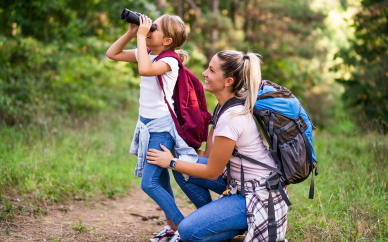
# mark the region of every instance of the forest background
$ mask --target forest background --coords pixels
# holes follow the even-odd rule
[[[0,197],[2,204],[8,203],[7,193],[31,193],[34,198],[57,202],[76,197],[92,199],[125,195],[133,184],[140,182],[132,177],[136,159],[128,153],[137,114],[140,77],[137,72],[137,64],[111,61],[104,54],[112,43],[125,33],[129,25],[118,17],[125,8],[143,13],[154,19],[165,13],[180,15],[185,22],[189,36],[182,49],[188,51],[190,59],[184,64],[203,81],[202,74],[210,59],[218,50],[231,49],[260,53],[263,57],[263,78],[273,81],[290,89],[300,100],[318,128],[314,135],[320,173],[316,180],[317,194],[315,200],[307,200],[308,182],[290,188],[291,200],[294,204],[289,219],[290,237],[299,240],[307,238],[356,241],[370,239],[385,241],[388,237],[388,200],[387,175],[388,140],[386,134],[388,127],[388,0],[296,0],[292,1],[280,0],[267,1],[259,0],[155,0],[118,1],[102,0],[16,0],[12,1],[2,0],[0,4],[0,133]],[[211,113],[216,104],[215,98],[207,93],[208,106]],[[137,47],[134,39],[127,45],[128,49]]]

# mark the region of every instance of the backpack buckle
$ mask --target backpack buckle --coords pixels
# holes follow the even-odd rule
[[[216,127],[216,119],[215,121],[216,117],[217,116],[212,115],[214,116],[211,116],[211,120],[210,118],[209,123],[213,128],[214,130]]]
[[[300,119],[299,119],[296,121],[294,122],[296,123],[298,127],[301,132],[304,132],[303,128],[303,124],[302,124]]]
[[[277,225],[276,221],[272,221],[274,222],[268,222],[268,227],[270,228],[275,227],[276,229]]]
[[[232,156],[239,157],[240,159],[240,156],[237,150],[238,149],[234,149],[232,153]]]
[[[268,110],[263,110],[265,111],[260,111],[260,116],[269,116],[270,115],[270,111]]]

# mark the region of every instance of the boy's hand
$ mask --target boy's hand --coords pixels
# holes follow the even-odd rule
[[[140,27],[134,24],[129,23],[128,28],[128,32],[132,34],[132,35],[136,35],[138,31],[139,28]]]
[[[137,32],[137,37],[140,38],[146,38],[147,35],[152,25],[152,20],[146,16],[145,15],[141,15],[139,18],[140,24],[139,28]]]

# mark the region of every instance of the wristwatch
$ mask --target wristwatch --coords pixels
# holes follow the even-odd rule
[[[178,159],[179,158],[173,158],[170,163],[170,168],[173,170],[175,170],[176,163]]]

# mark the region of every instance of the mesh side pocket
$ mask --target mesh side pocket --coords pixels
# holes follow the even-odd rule
[[[283,144],[278,145],[281,156],[282,163],[283,167],[283,170],[286,180],[288,180],[298,172],[303,166],[307,158],[305,144],[302,136],[299,132],[292,140]]]

